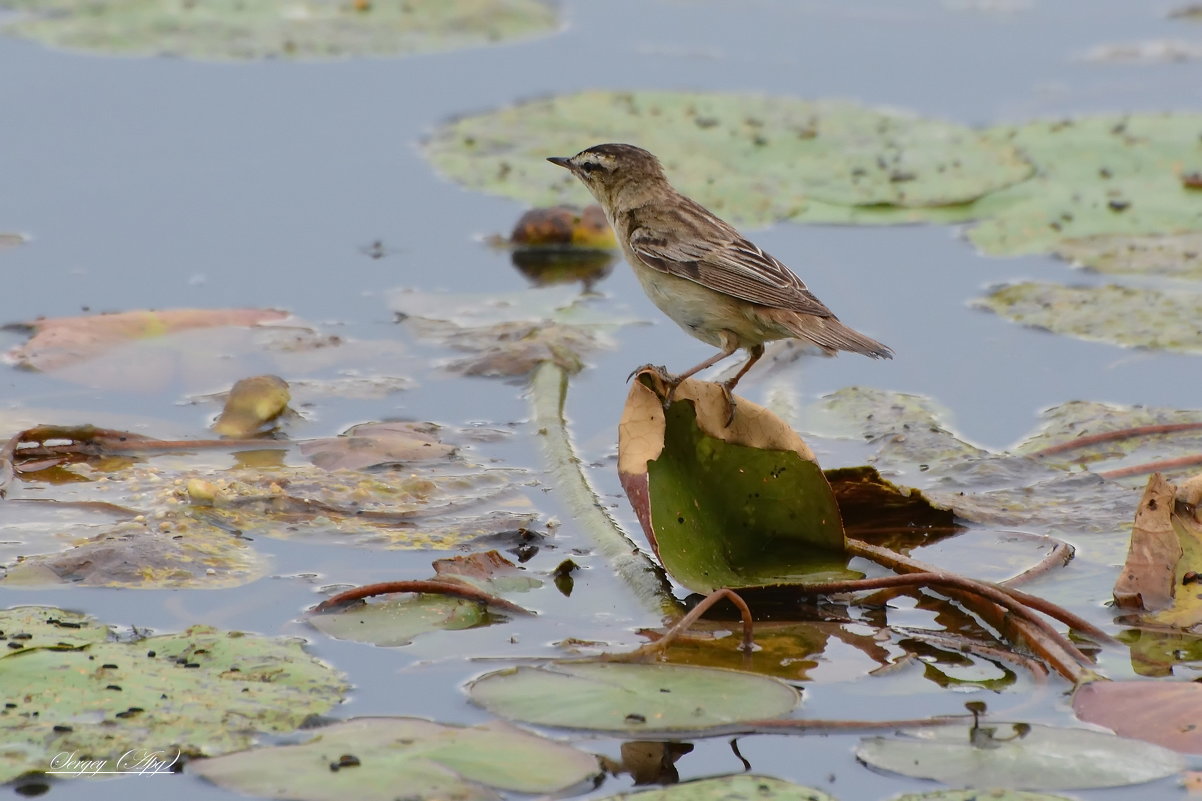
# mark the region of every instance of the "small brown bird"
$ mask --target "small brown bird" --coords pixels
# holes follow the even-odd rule
[[[750,358],[723,387],[733,412],[732,389],[764,353],[764,342],[794,338],[817,345],[829,353],[846,350],[877,358],[893,358],[891,349],[843,324],[789,268],[740,235],[733,227],[671,186],[658,159],[649,151],[627,144],[600,144],[568,157],[552,157],[547,160],[576,174],[600,203],[638,280],[653,303],[689,334],[721,351],[672,379],[672,386],[744,348]]]

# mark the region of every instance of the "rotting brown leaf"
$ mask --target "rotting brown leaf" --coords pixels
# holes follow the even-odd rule
[[[76,317],[46,318],[8,326],[32,331],[33,335],[29,341],[5,354],[6,360],[20,367],[43,371],[52,371],[92,358],[107,350],[127,342],[193,329],[230,326],[243,327],[286,319],[290,314],[279,309],[200,309],[144,310]]]
[[[1159,474],[1155,474],[1149,480],[1138,507],[1126,561],[1115,584],[1113,593],[1116,604],[1125,610],[1154,611],[1168,607],[1173,603],[1175,587],[1175,572],[1183,551],[1172,524],[1175,488]]]
[[[1118,735],[1148,741],[1183,753],[1202,754],[1202,685],[1196,682],[1166,681],[1094,681],[1077,688],[1072,700],[1073,710],[1081,720],[1110,728]]]

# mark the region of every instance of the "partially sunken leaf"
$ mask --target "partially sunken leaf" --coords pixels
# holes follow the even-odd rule
[[[706,592],[717,588],[819,581],[818,574],[844,576],[843,529],[834,495],[808,447],[784,422],[763,408],[740,399],[731,425],[726,427],[727,405],[718,384],[688,380],[676,390],[676,398],[665,414],[661,399],[665,391],[653,373],[644,372],[633,382],[619,429],[619,469],[621,480],[649,540],[670,576],[693,591]]]
[[[969,238],[983,251],[997,255],[1057,251],[1065,241],[1097,236],[1171,234],[1202,231],[1202,194],[1182,186],[1180,170],[1197,168],[1202,159],[1197,146],[1202,129],[1202,113],[1165,114],[1096,116],[1074,120],[1039,121],[1015,127],[999,127],[988,132],[989,138],[1018,147],[1038,169],[1036,177],[993,193],[972,205],[972,216],[983,221],[969,231]]]
[[[47,755],[74,752],[94,760],[116,760],[126,751],[165,752],[167,761],[179,751],[186,755],[214,755],[250,746],[258,733],[290,733],[311,716],[325,714],[348,688],[340,675],[303,652],[299,640],[270,639],[196,625],[183,633],[123,642],[95,641],[64,649],[47,645],[26,647],[0,660],[0,684],[10,705],[0,719],[0,783],[47,767]],[[61,619],[73,617],[70,613],[50,609],[48,614]]]
[[[338,437],[311,440],[301,444],[301,452],[317,466],[327,470],[360,470],[392,464],[448,460],[457,452],[455,446],[440,441],[436,424],[405,421],[389,421],[354,425]]]
[[[395,596],[377,601],[356,605],[334,612],[310,615],[305,620],[316,629],[329,637],[387,647],[408,645],[418,636],[436,631],[456,631],[490,625],[504,621],[477,601],[444,595],[422,594]]]
[[[585,354],[609,344],[605,333],[625,322],[592,311],[573,287],[553,286],[500,295],[434,295],[416,292],[397,292],[390,299],[390,306],[425,338],[472,354],[448,364],[450,370],[466,375],[516,377],[525,376],[542,362],[553,362],[569,372],[579,371]]]
[[[309,615],[306,620],[317,629],[332,637],[384,646],[406,645],[420,634],[443,630],[461,630],[504,622],[506,610],[494,610],[492,603],[426,591],[419,593],[402,593],[332,611]],[[493,551],[435,560],[435,581],[469,587],[498,598],[504,594],[527,591],[541,586],[542,582]]]
[[[1112,729],[1118,735],[1139,739],[1185,753],[1202,754],[1202,684],[1177,681],[1093,681],[1077,689],[1073,696],[1073,710],[1080,719]]]
[[[749,673],[688,666],[599,662],[567,662],[543,667],[520,666],[486,674],[468,685],[470,699],[492,712],[506,718],[539,725],[631,733],[693,731],[750,720],[776,718],[793,710],[801,700],[796,690],[781,681]]]
[[[833,797],[819,790],[798,785],[778,779],[755,775],[735,775],[690,781],[658,789],[634,793],[624,793],[607,797],[602,801],[836,801]]]
[[[1198,323],[1199,310],[1202,306],[1202,294],[1183,290],[1165,291],[1110,285],[1102,286],[1072,287],[1036,282],[1026,282],[997,288],[974,304],[1021,324],[1083,339],[1120,345],[1191,353],[1202,352],[1202,327]]]
[[[863,739],[855,751],[857,758],[869,766],[914,778],[933,779],[944,783],[980,787],[1009,787],[1052,790],[1118,787],[1156,780],[1176,773],[1185,765],[1180,755],[1159,746],[1089,730],[1030,725],[1025,734],[1014,724],[996,723],[976,730],[975,743],[968,728],[956,726],[907,731],[896,737],[871,737]]]
[[[558,24],[554,8],[537,0],[409,0],[403,3],[379,2],[321,2],[317,0],[257,0],[252,4],[231,0],[206,0],[200,3],[181,3],[164,0],[96,0],[83,7],[69,0],[13,0],[6,5],[38,12],[43,16],[22,17],[6,26],[5,31],[64,48],[122,54],[165,55],[205,60],[257,59],[270,58],[321,59],[400,55],[478,46],[504,40],[550,34]]]
[[[888,110],[868,109],[851,103],[722,93],[589,91],[527,102],[454,121],[437,132],[426,146],[427,155],[440,171],[465,185],[542,205],[585,197],[571,176],[544,163],[547,156],[566,156],[600,142],[627,141],[660,155],[674,184],[702,204],[731,219],[760,225],[789,218],[847,222],[852,207],[870,221],[900,222],[924,219],[929,211],[947,216],[942,206],[962,204],[1027,177],[1032,168],[1011,144],[986,138],[965,127]]]
[[[596,776],[600,772],[596,757],[562,744],[498,724],[462,728],[414,718],[380,718],[355,718],[317,730],[312,738],[303,744],[262,748],[188,764],[188,771],[229,790],[253,796],[300,801],[395,801],[399,796],[411,801],[493,801],[503,791],[536,795],[557,794]]]
[[[291,399],[288,383],[282,378],[272,375],[262,375],[239,380],[231,388],[221,413],[211,428],[222,436],[239,438],[252,436],[270,425],[286,410]]]
[[[1202,279],[1202,233],[1168,234],[1146,235],[1099,235],[1077,239],[1067,239],[1060,243],[1055,251],[1056,255],[1079,266],[1099,272],[1113,274],[1149,274],[1191,279]]]
[[[35,648],[78,648],[93,643],[108,641],[112,636],[110,628],[83,614],[49,607],[27,606],[0,610],[0,636],[21,648],[9,647],[0,651],[0,660]]]

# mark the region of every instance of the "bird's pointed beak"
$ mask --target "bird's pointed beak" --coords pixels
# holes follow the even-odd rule
[[[547,161],[558,166],[563,167],[568,169],[572,169],[572,165],[569,157],[548,157]]]

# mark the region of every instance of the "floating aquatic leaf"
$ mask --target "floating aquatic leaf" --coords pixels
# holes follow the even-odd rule
[[[1180,234],[1123,235],[1099,235],[1077,239],[1067,239],[1059,243],[1055,251],[1056,255],[1079,266],[1102,273],[1115,274],[1151,274],[1190,279],[1202,279],[1202,233],[1184,233]]]
[[[599,764],[594,756],[562,744],[496,723],[473,727],[460,727],[413,718],[379,718],[355,718],[318,729],[308,743],[264,748],[191,763],[187,770],[234,792],[262,797],[308,801],[395,801],[399,787],[410,801],[491,801],[499,798],[498,791],[538,795],[558,794],[599,774]]]
[[[486,674],[467,686],[471,699],[491,712],[513,720],[542,725],[630,733],[692,731],[749,720],[782,717],[799,703],[798,691],[783,682],[749,673],[688,666],[599,662],[568,662],[540,667],[521,666]]]
[[[956,206],[1028,177],[1032,168],[1011,144],[990,139],[959,125],[834,101],[812,102],[791,98],[719,93],[589,91],[523,103],[450,123],[435,134],[426,147],[427,155],[441,172],[469,186],[543,205],[586,196],[571,177],[546,165],[546,156],[569,155],[600,142],[628,141],[659,154],[676,186],[708,207],[733,220],[760,225],[787,218],[849,222],[852,215],[862,211],[866,221],[902,222],[933,215],[965,220],[962,210],[930,207]]]
[[[1202,685],[1195,682],[1165,681],[1093,681],[1077,689],[1073,696],[1073,709],[1080,719],[1109,728],[1121,736],[1135,738],[1185,753],[1202,754],[1202,728],[1197,724],[1202,717]]]
[[[1000,255],[1056,251],[1064,241],[1103,235],[1138,235],[1171,234],[1202,231],[1202,194],[1183,187],[1179,172],[1202,167],[1198,144],[1202,128],[1202,113],[1108,115],[998,127],[987,132],[992,139],[1017,146],[1039,170],[1036,177],[992,193],[972,205],[972,217],[983,220],[969,231],[969,238],[984,252]]]
[[[1002,789],[989,789],[987,790],[940,790],[923,793],[909,794],[897,797],[894,801],[1073,801],[1068,798],[1041,793],[1018,790]]]
[[[657,789],[634,793],[624,793],[607,797],[602,801],[836,801],[833,797],[822,791],[773,778],[748,774],[695,780]]]
[[[12,0],[6,5],[37,13],[6,25],[4,31],[64,48],[122,54],[165,55],[206,60],[232,60],[274,58],[319,59],[398,55],[464,48],[552,33],[558,24],[554,8],[538,0],[408,0],[404,3],[362,2],[331,3],[318,0],[258,0],[252,4],[229,0],[207,0],[202,3],[177,3],[164,0],[95,0],[84,7],[69,0]]]
[[[9,705],[0,719],[0,781],[8,781],[26,772],[47,770],[50,755],[75,753],[114,769],[123,753],[160,753],[167,763],[177,755],[214,755],[249,746],[259,733],[292,732],[311,716],[327,713],[348,688],[337,672],[304,653],[299,640],[271,639],[197,625],[182,633],[122,642],[98,638],[97,626],[62,610],[46,610],[45,619],[76,620],[89,635],[85,643],[69,632],[62,635],[66,647],[46,642],[45,625],[36,625],[31,640],[21,639],[31,608],[0,611],[0,625],[11,643],[26,644],[0,659],[0,682]]]
[[[1163,778],[1180,771],[1184,763],[1180,756],[1159,746],[1090,730],[1031,725],[1022,730],[1012,724],[990,724],[974,743],[966,727],[953,726],[903,732],[901,737],[865,737],[855,750],[857,759],[875,768],[916,778],[934,779],[949,784],[983,787],[1012,787],[1022,789],[1085,789],[1124,786]]]
[[[740,399],[730,426],[725,425],[729,407],[719,385],[690,380],[677,387],[674,400],[665,413],[662,398],[666,391],[647,370],[633,382],[619,428],[619,474],[651,545],[671,577],[692,590],[704,593],[720,587],[785,584],[846,577],[842,523],[834,495],[808,447],[784,422],[763,408]]]
[[[1118,345],[1182,352],[1202,352],[1202,324],[1199,320],[1199,311],[1202,307],[1202,293],[1187,291],[1164,291],[1109,285],[1104,286],[1070,287],[1047,283],[1026,282],[997,288],[973,305],[987,309],[1015,322],[1086,340],[1105,342]]]

